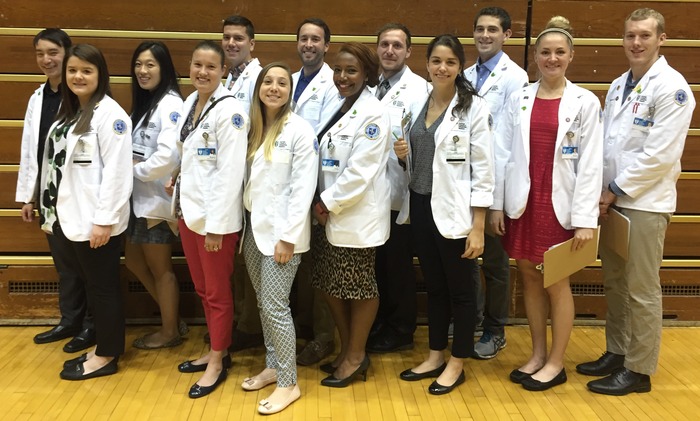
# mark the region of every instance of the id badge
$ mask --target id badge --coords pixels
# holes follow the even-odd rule
[[[146,160],[155,152],[155,148],[149,147],[141,144],[133,143],[132,146],[132,153],[136,159]]]
[[[462,163],[466,161],[466,152],[461,152],[457,150],[452,150],[454,151],[448,151],[446,155],[446,162],[449,163]]]
[[[86,142],[81,139],[78,143],[75,149],[73,156],[73,164],[88,165],[92,163],[93,144]]]
[[[562,149],[562,155],[563,159],[578,159],[578,147],[574,146],[563,146]]]
[[[200,161],[216,161],[216,148],[197,148],[197,156]]]
[[[340,170],[340,162],[339,160],[331,159],[322,159],[322,171],[325,172],[329,172],[338,173]]]

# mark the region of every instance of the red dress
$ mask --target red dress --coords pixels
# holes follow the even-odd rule
[[[552,246],[568,240],[573,237],[574,230],[565,230],[560,224],[556,216],[552,203],[552,177],[555,148],[558,125],[558,112],[560,99],[542,99],[536,98],[533,107],[531,117],[530,140],[530,157],[529,172],[531,183],[526,209],[519,219],[506,218],[506,233],[503,238],[503,244],[510,257],[516,259],[527,259],[537,264],[543,263],[543,254]]]

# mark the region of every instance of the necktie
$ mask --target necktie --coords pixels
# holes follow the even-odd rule
[[[377,98],[381,101],[388,91],[390,87],[390,84],[388,80],[383,80],[380,84],[377,91]]]
[[[484,65],[477,65],[477,78],[476,91],[478,92],[487,78],[489,74],[490,73],[488,68]]]

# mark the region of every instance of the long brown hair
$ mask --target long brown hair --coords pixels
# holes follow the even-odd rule
[[[108,70],[105,58],[99,49],[89,44],[76,44],[69,49],[63,61],[62,66],[63,77],[61,83],[61,89],[62,102],[57,115],[56,120],[62,123],[74,122],[77,119],[73,132],[77,134],[88,132],[95,107],[100,100],[107,94],[111,97],[111,93]],[[78,97],[69,88],[66,81],[66,70],[68,61],[72,56],[96,66],[98,71],[98,84],[96,90],[85,107],[81,111]],[[83,112],[78,117],[79,111]]]

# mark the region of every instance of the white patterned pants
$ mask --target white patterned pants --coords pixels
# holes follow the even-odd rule
[[[247,269],[253,286],[256,292],[266,351],[266,367],[277,370],[277,383],[279,387],[288,387],[297,384],[296,355],[296,335],[289,305],[289,297],[294,277],[301,260],[301,254],[294,254],[291,260],[285,264],[276,263],[273,256],[266,256],[261,253],[256,244],[252,230],[248,221],[243,246]]]

